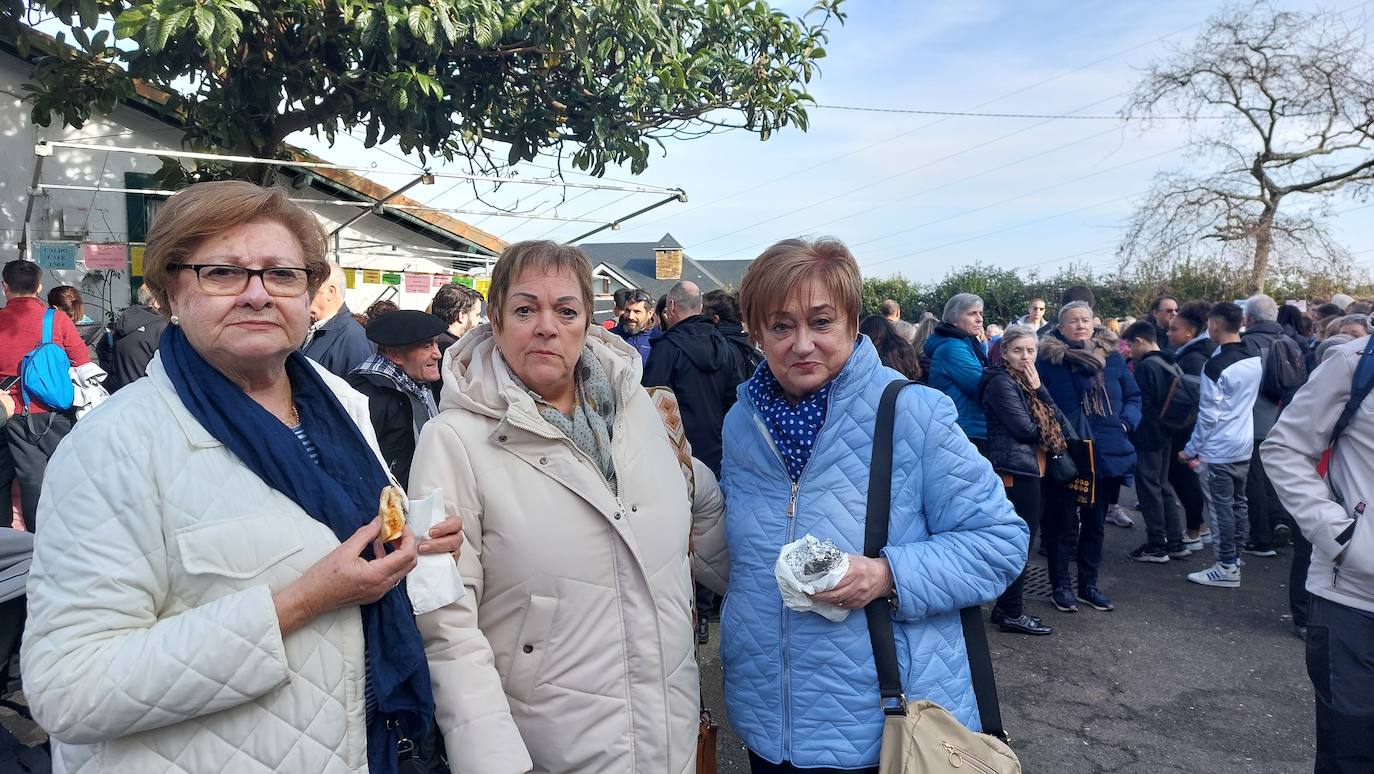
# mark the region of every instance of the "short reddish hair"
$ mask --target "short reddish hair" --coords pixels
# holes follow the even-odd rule
[[[144,280],[157,299],[164,313],[171,314],[167,291],[173,280],[172,264],[182,262],[208,238],[243,224],[264,220],[280,224],[293,234],[301,247],[307,269],[311,272],[308,290],[311,297],[330,275],[330,265],[326,257],[327,235],[316,217],[302,206],[290,200],[282,189],[262,187],[247,181],[228,180],[194,184],[179,192],[161,206],[147,235],[144,262]]]
[[[858,330],[860,308],[861,280],[857,262],[845,244],[837,239],[827,237],[815,240],[791,239],[781,241],[766,249],[747,269],[740,286],[739,301],[744,321],[756,343],[766,326],[769,315],[783,307],[805,282],[815,280],[827,289],[838,306],[841,318],[854,332]]]

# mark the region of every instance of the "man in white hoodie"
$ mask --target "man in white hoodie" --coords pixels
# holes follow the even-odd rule
[[[1305,587],[1311,594],[1306,636],[1306,659],[1316,698],[1317,749],[1315,771],[1319,774],[1374,771],[1374,522],[1364,514],[1368,503],[1374,501],[1374,406],[1363,400],[1374,381],[1374,359],[1363,357],[1372,340],[1367,336],[1336,348],[1297,393],[1261,446],[1261,457],[1275,490],[1314,549]],[[1319,472],[1324,461],[1327,474]]]
[[[1188,580],[1203,585],[1236,589],[1240,585],[1239,552],[1248,537],[1249,525],[1246,494],[1246,484],[1253,447],[1253,408],[1258,395],[1262,371],[1260,358],[1241,343],[1240,332],[1243,316],[1241,308],[1234,303],[1222,302],[1212,307],[1208,321],[1209,335],[1219,346],[1204,367],[1201,380],[1198,416],[1192,435],[1178,456],[1201,473],[1212,523],[1213,543],[1216,563],[1213,567],[1188,575]]]

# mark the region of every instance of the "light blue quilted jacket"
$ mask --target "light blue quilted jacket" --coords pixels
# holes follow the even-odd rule
[[[806,534],[832,539],[845,552],[861,554],[872,433],[879,399],[886,384],[902,376],[883,365],[869,340],[863,337],[833,386],[827,415],[811,458],[795,488],[744,386],[725,421],[723,475],[731,572],[720,631],[727,706],[731,725],[751,750],[771,762],[789,761],[798,766],[854,768],[877,765],[883,720],[865,616],[860,610],[834,624],[816,613],[785,610],[772,570],[783,545]],[[1024,567],[1029,531],[1007,500],[999,478],[956,425],[956,412],[950,399],[937,391],[912,385],[901,392],[897,411],[889,546],[883,552],[893,569],[899,604],[894,616],[898,653],[907,699],[930,699],[945,707],[970,728],[979,728],[958,610],[996,598]]]

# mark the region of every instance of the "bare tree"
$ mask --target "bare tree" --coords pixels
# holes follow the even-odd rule
[[[1265,0],[1246,7],[1229,9],[1212,18],[1190,49],[1178,48],[1148,69],[1122,112],[1126,118],[1147,121],[1167,111],[1190,117],[1190,171],[1162,174],[1132,219],[1118,253],[1124,264],[1165,264],[1205,255],[1248,262],[1250,291],[1262,291],[1274,260],[1345,263],[1350,254],[1333,240],[1324,222],[1335,198],[1366,196],[1374,186],[1374,65],[1363,29],[1350,28],[1340,14],[1330,12],[1300,13],[1281,11]]]

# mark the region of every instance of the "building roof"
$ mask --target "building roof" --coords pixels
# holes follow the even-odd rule
[[[590,257],[594,265],[600,264],[632,287],[641,288],[658,297],[664,295],[677,280],[655,280],[656,259],[655,249],[682,249],[679,243],[668,233],[663,238],[654,242],[591,243],[579,245]],[[696,261],[684,253],[681,279],[696,283],[703,292],[718,289],[736,290],[751,260]]]
[[[398,210],[385,208],[378,215],[401,225],[462,248],[470,246],[497,255],[506,248],[507,241],[441,212],[421,209]],[[364,201],[378,201],[391,195],[393,190],[350,171],[324,168],[300,168],[310,173],[312,186]],[[134,84],[135,94],[128,106],[178,128],[184,125],[183,117],[170,106],[173,96],[136,78]],[[10,38],[0,38],[0,50],[32,62],[41,55],[58,53],[65,44],[46,34],[30,28],[26,30],[36,38],[37,45],[23,58]],[[330,163],[326,160],[288,144],[282,144],[282,150],[290,159],[283,159],[282,167],[290,167],[290,161]],[[390,198],[389,204],[419,207],[423,204],[401,194]]]

